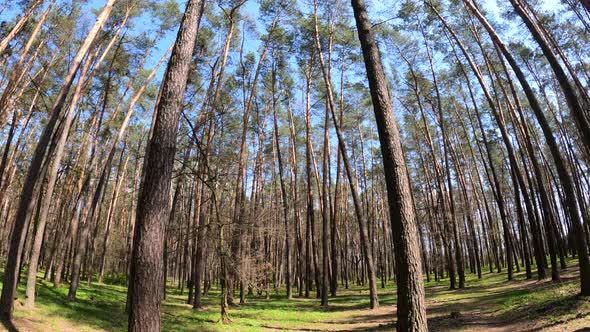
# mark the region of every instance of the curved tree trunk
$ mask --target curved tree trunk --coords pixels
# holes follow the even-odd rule
[[[534,21],[527,12],[526,5],[519,0],[509,0],[517,13],[522,19],[536,41],[542,50],[550,65],[563,92],[572,116],[575,120],[576,126],[580,133],[586,153],[590,154],[590,125],[587,118],[585,117],[581,102],[576,95],[575,89],[571,84],[567,75],[561,66],[557,57],[539,26]],[[590,281],[588,287],[588,292],[590,292]],[[588,268],[590,272],[590,264]]]

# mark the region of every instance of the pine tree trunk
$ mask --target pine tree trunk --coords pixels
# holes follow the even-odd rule
[[[45,11],[39,19],[28,40],[24,47],[24,48],[18,61],[11,69],[10,77],[9,78],[0,97],[0,124],[3,124],[3,116],[5,111],[12,109],[12,106],[8,100],[18,100],[18,98],[14,98],[13,93],[21,79],[23,78],[22,67],[30,49],[35,41],[56,0],[52,0]],[[29,59],[29,61],[35,60],[36,54]],[[43,1],[39,1],[31,7],[33,8]],[[43,45],[45,41],[43,41],[38,44]],[[14,29],[18,28],[18,22],[17,24]],[[5,37],[10,39],[10,36]],[[24,18],[28,14],[25,14]]]
[[[398,317],[397,326],[397,331],[427,331],[425,304],[421,262],[417,234],[415,216],[413,212],[409,180],[407,176],[398,126],[394,119],[392,105],[388,89],[386,78],[380,57],[378,47],[374,38],[363,0],[351,0],[366,68],[382,151],[389,205],[394,247],[397,284],[397,313]]]
[[[74,113],[79,99],[82,92],[82,87],[86,78],[86,74],[92,61],[87,60],[81,72],[80,77],[70,104],[68,112],[62,126],[61,131],[62,131],[56,144],[56,150],[52,160],[52,165],[47,176],[47,185],[44,199],[38,204],[42,204],[40,215],[33,243],[29,264],[26,290],[25,305],[29,307],[33,307],[35,302],[35,288],[37,271],[40,252],[43,241],[43,235],[52,201],[55,186],[61,161],[63,157],[66,142],[74,117]]]
[[[24,27],[30,17],[33,13],[35,9],[40,5],[46,0],[37,0],[32,3],[23,14],[19,20],[17,21],[15,25],[10,31],[0,42],[0,53],[4,52],[8,45]]]
[[[287,299],[292,299],[291,274],[291,265],[290,242],[290,231],[288,215],[289,211],[288,204],[287,191],[285,185],[282,155],[280,149],[279,131],[277,119],[277,100],[275,90],[276,76],[275,69],[273,66],[272,79],[272,88],[273,92],[272,97],[273,120],[274,128],[274,134],[276,149],[279,172],[279,179],[281,191],[283,213],[285,232],[285,256],[286,260],[284,264],[286,268],[285,275],[287,295]]]
[[[369,284],[370,300],[370,305],[371,309],[377,309],[379,305],[376,282],[376,273],[374,265],[373,253],[371,249],[371,245],[372,239],[369,239],[367,223],[363,214],[360,199],[358,193],[357,182],[347,155],[346,143],[341,132],[336,114],[331,83],[329,75],[322,51],[320,42],[319,29],[317,19],[317,0],[314,1],[315,37],[316,49],[317,49],[325,85],[326,85],[328,104],[328,108],[332,116],[332,120],[337,136],[338,145],[349,184],[353,202],[356,217],[359,228],[360,242],[366,266]],[[326,231],[328,229],[326,224]],[[328,209],[328,207],[323,208]]]
[[[560,181],[563,187],[566,198],[566,212],[573,224],[575,232],[576,241],[576,247],[580,256],[579,260],[581,280],[581,293],[584,295],[590,295],[590,263],[583,228],[578,214],[577,201],[575,194],[572,180],[567,171],[564,160],[555,138],[547,120],[535,94],[522,71],[509,50],[491,26],[483,16],[470,1],[466,1],[468,5],[486,29],[514,71],[525,93],[537,120],[542,130],[554,161]],[[535,32],[534,27],[531,21],[527,21],[528,17],[515,1],[511,0],[512,4],[517,10],[533,34],[533,35],[542,48],[557,76],[563,89],[567,89],[568,82],[561,82],[561,76],[557,74],[560,68],[558,63],[552,63],[550,50],[543,45],[541,35]],[[570,107],[576,106],[575,102],[570,101],[571,97],[564,91]],[[590,140],[583,132],[588,147]],[[571,112],[576,112],[573,108]]]
[[[25,178],[17,210],[14,229],[12,233],[10,248],[4,274],[2,293],[0,300],[0,317],[11,321],[14,304],[14,300],[18,279],[18,268],[22,251],[21,239],[24,235],[25,224],[33,205],[33,196],[36,185],[41,175],[41,167],[47,151],[51,137],[57,122],[61,115],[66,98],[81,63],[92,43],[105,23],[113,7],[115,0],[109,0],[95,22],[73,60],[68,72],[57,95],[44,130],[39,139]]]
[[[155,122],[145,161],[143,186],[139,195],[132,256],[129,308],[129,331],[158,331],[161,327],[160,307],[161,295],[161,284],[163,276],[163,265],[164,225],[168,218],[169,194],[176,147],[176,139],[180,114],[191,62],[204,4],[201,0],[191,0],[187,5],[177,36],[163,81],[161,91],[161,96],[155,111]]]
[[[576,95],[575,89],[571,84],[567,75],[561,66],[554,52],[539,26],[533,20],[527,11],[526,5],[519,0],[509,0],[517,13],[522,19],[535,40],[538,43],[551,67],[563,92],[572,116],[575,120],[576,126],[582,137],[582,141],[585,148],[585,153],[590,153],[590,125],[583,109],[581,102]],[[587,289],[590,294],[590,281]],[[588,272],[590,272],[590,263],[588,266]]]

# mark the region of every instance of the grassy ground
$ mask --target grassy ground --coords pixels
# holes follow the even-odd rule
[[[563,272],[563,282],[555,284],[548,281],[524,280],[524,274],[516,274],[514,282],[508,283],[505,274],[485,274],[483,280],[478,280],[472,275],[468,276],[467,289],[448,291],[448,281],[426,283],[429,325],[432,331],[531,331],[543,329],[559,331],[580,331],[585,327],[590,327],[590,299],[577,296],[579,289],[575,262],[569,262],[570,268]],[[230,308],[231,325],[219,324],[219,293],[214,290],[204,299],[205,309],[196,311],[186,304],[186,293],[181,295],[176,288],[171,287],[163,307],[163,330],[168,331],[306,331],[391,331],[395,326],[395,288],[390,286],[380,290],[380,310],[369,310],[368,290],[358,287],[347,290],[339,290],[339,296],[330,299],[330,305],[326,310],[320,306],[317,299],[296,298],[290,301],[284,300],[284,294],[273,294],[269,300],[252,296],[247,299],[247,304]],[[84,284],[79,289],[77,302],[67,303],[67,287],[53,288],[51,284],[41,281],[38,285],[37,305],[35,309],[27,309],[21,306],[24,290],[19,288],[14,324],[18,331],[124,331],[126,327],[126,316],[124,312],[126,289],[120,286],[97,284],[88,287]]]

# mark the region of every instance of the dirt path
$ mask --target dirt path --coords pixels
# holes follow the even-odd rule
[[[448,291],[447,286],[427,287],[427,312],[430,331],[439,331],[443,332],[458,331],[513,332],[545,331],[558,332],[573,331],[578,332],[590,330],[590,298],[580,298],[574,295],[572,306],[560,309],[551,302],[545,305],[539,305],[532,314],[528,313],[526,307],[504,310],[498,306],[503,298],[515,293],[530,291],[552,290],[560,285],[547,280],[540,281],[534,280],[523,280],[508,283],[503,281],[484,286],[467,288],[463,290]],[[395,327],[391,321],[395,314],[396,306],[385,306],[376,311],[365,310],[354,313],[347,319],[339,322],[327,330],[336,331],[392,331]],[[576,267],[571,267],[562,272],[562,284],[575,284],[578,277]],[[568,315],[564,315],[568,310],[572,312]]]

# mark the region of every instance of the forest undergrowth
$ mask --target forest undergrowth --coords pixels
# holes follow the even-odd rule
[[[456,290],[448,290],[448,280],[425,282],[427,308],[429,327],[431,331],[581,331],[590,326],[590,300],[579,295],[577,263],[573,260],[568,262],[569,268],[563,271],[561,282],[555,283],[548,279],[537,281],[535,277],[527,281],[524,272],[514,274],[515,282],[509,284],[505,280],[505,273],[484,273],[481,281],[474,275],[467,275],[467,288]],[[247,296],[247,304],[230,306],[230,324],[222,324],[219,320],[220,291],[214,284],[208,295],[203,297],[204,309],[196,310],[186,303],[186,290],[182,294],[176,284],[169,281],[167,297],[163,304],[162,318],[164,331],[390,331],[395,329],[396,291],[393,281],[384,288],[378,288],[382,306],[375,310],[369,310],[368,288],[356,285],[340,290],[337,297],[331,298],[329,307],[325,308],[318,304],[314,293],[308,298],[295,298],[289,302],[284,296],[285,289],[271,291],[270,299],[265,299],[265,294]],[[6,330],[29,331],[124,331],[127,327],[127,316],[125,312],[126,288],[120,285],[96,283],[89,287],[85,284],[80,285],[79,300],[71,303],[67,301],[67,287],[54,288],[52,284],[39,279],[38,304],[34,310],[23,307],[24,288],[19,288],[14,326],[2,326]]]

